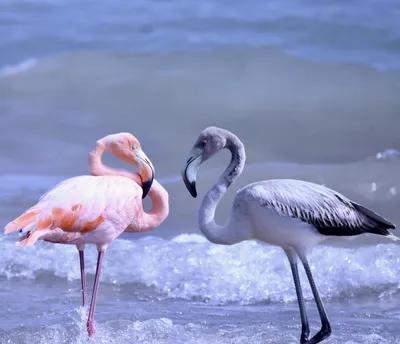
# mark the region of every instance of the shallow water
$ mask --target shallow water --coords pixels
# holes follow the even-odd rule
[[[87,172],[87,155],[95,140],[109,133],[128,131],[136,135],[156,168],[156,177],[170,193],[170,217],[153,233],[125,234],[109,246],[105,258],[96,315],[97,334],[89,343],[299,343],[300,319],[289,265],[281,249],[250,241],[227,247],[207,243],[197,228],[197,211],[201,200],[191,198],[180,179],[180,170],[197,135],[206,126],[217,125],[234,131],[244,142],[247,155],[247,168],[222,200],[216,215],[218,223],[226,222],[236,189],[248,183],[269,178],[297,178],[324,184],[369,207],[396,223],[400,223],[400,155],[399,151],[400,105],[400,46],[399,3],[395,1],[339,1],[327,3],[305,0],[231,2],[212,0],[193,2],[185,0],[120,2],[17,0],[0,2],[0,228],[23,211],[60,180]],[[383,238],[363,236],[349,240],[332,240],[314,250],[309,260],[333,327],[333,336],[325,343],[400,343],[399,272],[400,255],[398,245]],[[85,313],[81,306],[78,256],[75,248],[42,243],[30,248],[15,248],[16,235],[0,237],[0,343],[86,343]],[[203,165],[198,180],[199,199],[215,181],[230,159],[225,151]],[[303,271],[299,269],[313,332],[318,330],[320,321]],[[88,246],[86,254],[90,293],[95,265],[96,249]],[[104,157],[107,164],[129,168],[112,157]]]
[[[214,343],[243,343],[250,339],[256,343],[296,343],[299,332],[298,312],[288,264],[281,250],[253,242],[247,242],[228,247],[212,245],[199,235],[183,234],[170,240],[154,237],[147,237],[133,241],[121,239],[110,245],[105,262],[97,313],[98,333],[91,342],[106,343],[128,342],[141,343],[201,343],[210,341]],[[84,312],[78,305],[81,301],[78,261],[75,248],[45,244],[16,253],[12,240],[2,240],[2,261],[6,263],[1,272],[2,295],[5,301],[5,312],[0,317],[2,325],[1,343],[78,343],[87,341]],[[374,343],[378,340],[384,343],[396,343],[400,338],[397,325],[400,315],[397,305],[400,298],[398,275],[400,257],[397,245],[386,244],[355,249],[317,247],[311,258],[316,281],[326,302],[335,332],[330,343]],[[86,252],[90,286],[93,278],[95,259],[95,249]],[[307,303],[313,330],[317,330],[318,318],[313,301]],[[305,299],[312,300],[310,288],[304,287]],[[134,252],[136,259],[127,259]],[[306,275],[301,271],[300,276],[304,279]]]

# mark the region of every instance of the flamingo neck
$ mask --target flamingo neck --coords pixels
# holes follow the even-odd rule
[[[141,178],[138,174],[127,171],[128,170],[112,168],[103,164],[102,159],[103,154],[107,151],[111,151],[109,142],[104,138],[97,141],[95,147],[90,151],[89,156],[89,167],[90,171],[93,176],[103,176],[108,175],[123,176],[131,179],[141,186],[142,184]]]
[[[142,216],[140,221],[135,221],[135,225],[131,225],[125,230],[128,232],[135,232],[151,230],[159,226],[167,217],[169,213],[168,194],[166,190],[154,179],[148,195],[152,201],[152,207],[149,213],[142,211]],[[89,154],[89,166],[91,174],[95,176],[112,175],[123,176],[129,178],[134,181],[140,186],[143,185],[139,175],[122,169],[117,169],[106,166],[102,162],[102,155],[107,151],[111,151],[109,143],[104,139],[102,139],[97,141],[95,146]]]
[[[140,231],[144,231],[151,230],[157,227],[168,217],[169,211],[169,197],[168,193],[164,188],[158,181],[154,179],[153,183],[148,195],[152,201],[152,208],[148,213],[143,211],[143,219],[142,223],[140,227]],[[138,231],[131,228],[127,231]]]
[[[199,212],[199,227],[202,232],[209,241],[218,244],[230,245],[241,241],[235,234],[235,223],[232,218],[224,225],[218,225],[215,221],[215,213],[219,202],[229,187],[241,173],[244,167],[246,158],[244,146],[238,138],[232,134],[227,136],[226,143],[224,147],[230,150],[231,154],[231,160],[228,166],[211,189],[207,193],[203,199]]]

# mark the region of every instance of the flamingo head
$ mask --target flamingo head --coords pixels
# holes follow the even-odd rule
[[[186,187],[191,195],[195,198],[197,197],[196,182],[197,174],[201,164],[210,158],[222,149],[226,147],[227,141],[227,131],[223,129],[215,127],[208,127],[202,131],[194,144],[187,160],[185,166],[182,170],[182,177]]]
[[[143,191],[142,198],[146,197],[152,185],[154,179],[155,173],[154,167],[150,160],[143,151],[141,147],[140,143],[136,137],[129,133],[119,133],[121,134],[112,135],[111,142],[111,152],[119,158],[129,163],[131,163],[138,169],[138,173],[140,177],[142,183],[142,187]]]

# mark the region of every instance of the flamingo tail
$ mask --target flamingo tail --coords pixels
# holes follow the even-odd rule
[[[6,225],[5,229],[4,234],[8,234],[12,232],[18,231],[22,229],[22,230],[34,222],[36,222],[36,216],[37,216],[39,212],[38,210],[34,208],[30,208],[25,212],[21,215]]]
[[[51,231],[50,229],[39,230],[35,229],[36,230],[30,231],[29,230],[24,239],[19,242],[16,243],[16,246],[31,246],[33,245],[40,239]]]
[[[50,232],[49,228],[51,223],[49,216],[43,216],[38,209],[31,208],[11,222],[6,225],[4,234],[7,234],[12,232],[19,231],[26,234],[21,241],[16,243],[16,246],[31,246],[35,244],[38,240]]]

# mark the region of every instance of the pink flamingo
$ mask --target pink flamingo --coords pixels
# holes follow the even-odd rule
[[[123,232],[139,232],[151,230],[160,225],[169,214],[168,193],[154,178],[154,167],[141,148],[139,141],[130,133],[121,133],[107,136],[97,141],[95,146],[89,154],[89,166],[92,175],[77,176],[63,181],[42,196],[37,203],[5,227],[5,234],[19,230],[27,235],[16,246],[30,246],[40,239],[48,242],[66,244],[75,244],[79,252],[82,288],[83,305],[85,308],[87,298],[85,268],[84,270],[84,252],[85,244],[97,244],[98,257],[92,297],[87,323],[89,337],[95,333],[94,318],[101,269],[103,257],[109,243],[115,239]],[[134,165],[138,170],[138,174],[119,169],[113,169],[102,164],[101,157],[105,151],[110,151],[119,158]],[[147,214],[143,209],[141,198],[145,198],[148,193],[152,201],[152,210]]]

